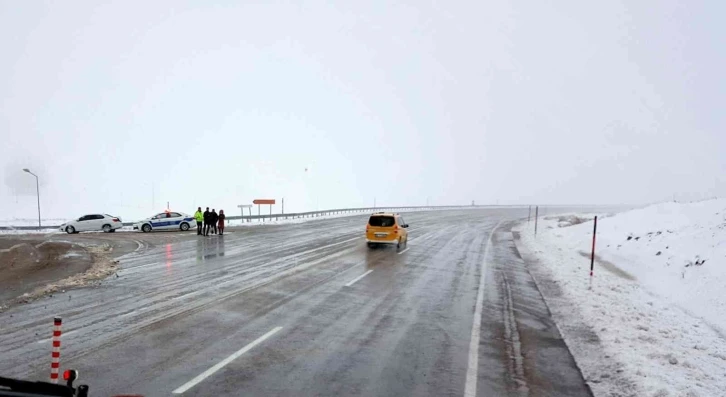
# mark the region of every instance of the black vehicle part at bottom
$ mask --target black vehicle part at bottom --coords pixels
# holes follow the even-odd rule
[[[34,382],[20,380],[9,378],[0,377],[0,397],[88,397],[88,386],[82,384],[75,389],[70,385],[61,385],[38,381]]]

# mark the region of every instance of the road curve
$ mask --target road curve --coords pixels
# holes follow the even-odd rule
[[[412,213],[404,216],[411,226],[408,250],[399,253],[394,248],[369,250],[362,237],[366,217],[354,216],[281,226],[238,228],[223,236],[200,237],[188,234],[159,245],[138,244],[138,250],[121,257],[121,270],[98,287],[74,290],[0,313],[0,375],[46,379],[49,372],[51,323],[54,315],[63,316],[62,368],[79,368],[82,381],[90,386],[92,395],[139,393],[144,395],[225,396],[332,396],[345,395],[394,396],[591,396],[512,240],[511,224],[527,215],[526,209],[474,209]]]

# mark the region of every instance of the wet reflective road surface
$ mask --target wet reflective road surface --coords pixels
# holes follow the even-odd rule
[[[121,270],[98,287],[74,290],[0,313],[0,374],[45,380],[50,369],[50,325],[55,314],[63,317],[62,367],[80,369],[81,381],[90,385],[92,395],[135,393],[151,396],[177,395],[196,396],[327,396],[350,395],[383,396],[587,396],[591,395],[551,319],[546,306],[513,243],[512,222],[527,216],[527,209],[492,209],[408,213],[405,218],[411,226],[409,247],[400,253],[394,248],[367,249],[363,234],[367,217],[347,217],[290,225],[231,229],[223,236],[198,237],[192,233],[157,245],[140,245],[138,250],[121,257]]]

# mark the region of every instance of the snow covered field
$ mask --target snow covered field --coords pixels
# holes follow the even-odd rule
[[[38,218],[33,219],[19,218],[14,218],[12,219],[0,220],[0,227],[19,226],[27,226],[32,227],[38,225]],[[43,227],[48,226],[56,226],[65,223],[70,219],[42,219],[41,223]]]
[[[34,227],[38,226],[38,219],[13,218],[13,219],[0,220],[0,227],[6,228],[15,227]],[[42,219],[41,222],[42,229],[51,229],[51,227],[57,226],[62,224],[68,221],[68,219]]]
[[[42,228],[40,230],[36,229],[26,230],[24,229],[18,230],[11,228],[20,226],[27,227],[34,227],[38,225],[38,219],[23,219],[13,218],[15,219],[0,220],[0,235],[5,234],[41,234],[54,233],[58,231],[56,228],[50,228],[50,226],[56,226],[62,224],[68,220],[56,219],[42,219],[41,224]]]
[[[531,270],[571,350],[596,396],[726,396],[726,233],[726,200],[720,199],[688,204],[664,203],[599,219],[595,276],[589,280],[589,258],[593,224],[588,215],[540,218],[538,236],[534,236],[532,223],[518,226],[521,237],[518,245],[525,260],[532,264]]]

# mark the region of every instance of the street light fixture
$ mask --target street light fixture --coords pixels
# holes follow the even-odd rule
[[[38,226],[40,230],[41,228],[41,218],[40,205],[39,184],[39,180],[37,175],[32,172],[27,168],[24,168],[23,171],[32,175],[36,178],[36,187],[37,197],[38,217]]]

